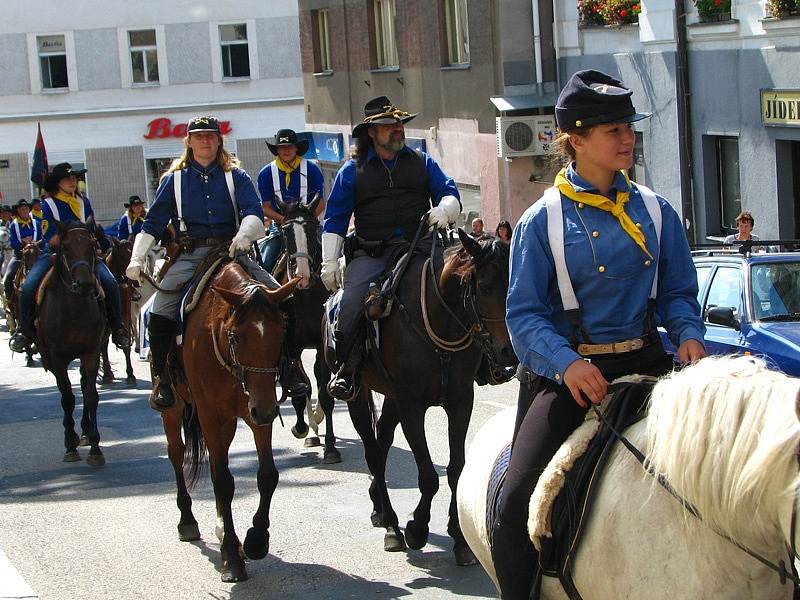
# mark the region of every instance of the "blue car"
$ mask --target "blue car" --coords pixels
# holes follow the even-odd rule
[[[709,354],[749,354],[763,357],[770,366],[792,376],[800,377],[800,253],[791,252],[742,254],[729,250],[692,252],[697,272],[699,292],[698,299],[706,327],[705,346]],[[668,352],[675,353],[675,348],[661,328],[661,334]]]

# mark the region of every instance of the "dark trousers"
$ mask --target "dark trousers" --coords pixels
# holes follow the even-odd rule
[[[3,281],[4,291],[6,299],[10,298],[13,292],[14,279],[18,270],[22,263],[18,257],[14,256],[9,262],[7,268]]]
[[[492,553],[503,600],[527,600],[530,596],[538,556],[528,536],[527,530],[528,508],[531,496],[539,477],[558,449],[572,432],[582,423],[587,410],[578,405],[566,386],[521,369],[517,416],[511,457],[499,506],[499,516],[492,533]],[[608,381],[622,376],[636,373],[657,376],[665,375],[672,368],[672,361],[659,342],[647,348],[624,354],[599,356],[592,360]]]

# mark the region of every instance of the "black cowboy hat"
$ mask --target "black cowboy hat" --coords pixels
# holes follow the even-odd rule
[[[364,108],[365,117],[363,122],[357,125],[352,132],[352,137],[360,137],[371,125],[378,124],[382,124],[405,123],[417,116],[417,113],[409,113],[394,106],[386,96],[381,96],[368,101]]]
[[[297,154],[302,156],[307,152],[309,145],[309,141],[306,139],[299,139],[295,131],[288,129],[281,129],[276,133],[273,144],[268,139],[266,143],[273,155],[278,155],[278,146],[295,145],[297,148]]]
[[[144,203],[138,195],[132,195],[129,197],[129,201],[124,203],[124,208],[129,208],[135,205],[143,205]]]
[[[21,199],[15,204],[14,208],[18,209],[19,208],[23,206],[29,207],[30,209],[31,205],[26,199]]]
[[[70,163],[58,163],[45,177],[43,185],[44,189],[51,193],[55,193],[59,181],[67,177],[74,176],[79,176],[84,174],[88,171],[85,169],[73,169]]]
[[[202,132],[214,132],[221,135],[221,129],[217,118],[209,116],[199,116],[190,120],[187,126],[187,134]]]
[[[583,70],[574,73],[559,95],[555,109],[556,122],[561,130],[569,130],[601,124],[612,123],[630,123],[650,117],[653,113],[638,113],[634,107],[631,99],[632,91],[624,86],[622,82],[604,73],[594,70]]]

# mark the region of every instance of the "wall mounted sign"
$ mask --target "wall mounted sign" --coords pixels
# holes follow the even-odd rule
[[[149,130],[143,137],[147,139],[161,139],[173,137],[182,138],[187,135],[187,123],[184,122],[173,125],[171,119],[162,117],[151,120],[147,125]],[[230,121],[220,121],[219,124],[222,135],[227,135],[233,130],[230,125]]]
[[[761,119],[763,124],[769,126],[789,126],[800,127],[800,90],[790,90],[766,89],[760,91],[761,97]]]

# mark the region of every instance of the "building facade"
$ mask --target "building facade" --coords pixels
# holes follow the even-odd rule
[[[53,0],[34,11],[22,0],[4,2],[4,17],[0,23],[0,141],[0,187],[6,204],[33,195],[30,170],[38,122],[41,126],[50,166],[65,161],[86,169],[86,187],[100,221],[107,224],[120,216],[123,201],[133,194],[152,200],[159,178],[171,160],[182,153],[186,124],[191,117],[207,113],[218,117],[226,130],[225,143],[241,160],[244,168],[255,178],[259,169],[273,158],[263,141],[282,127],[304,129],[297,4],[246,0],[235,3],[160,2],[143,0],[134,5],[89,0],[71,5],[68,10]]]

